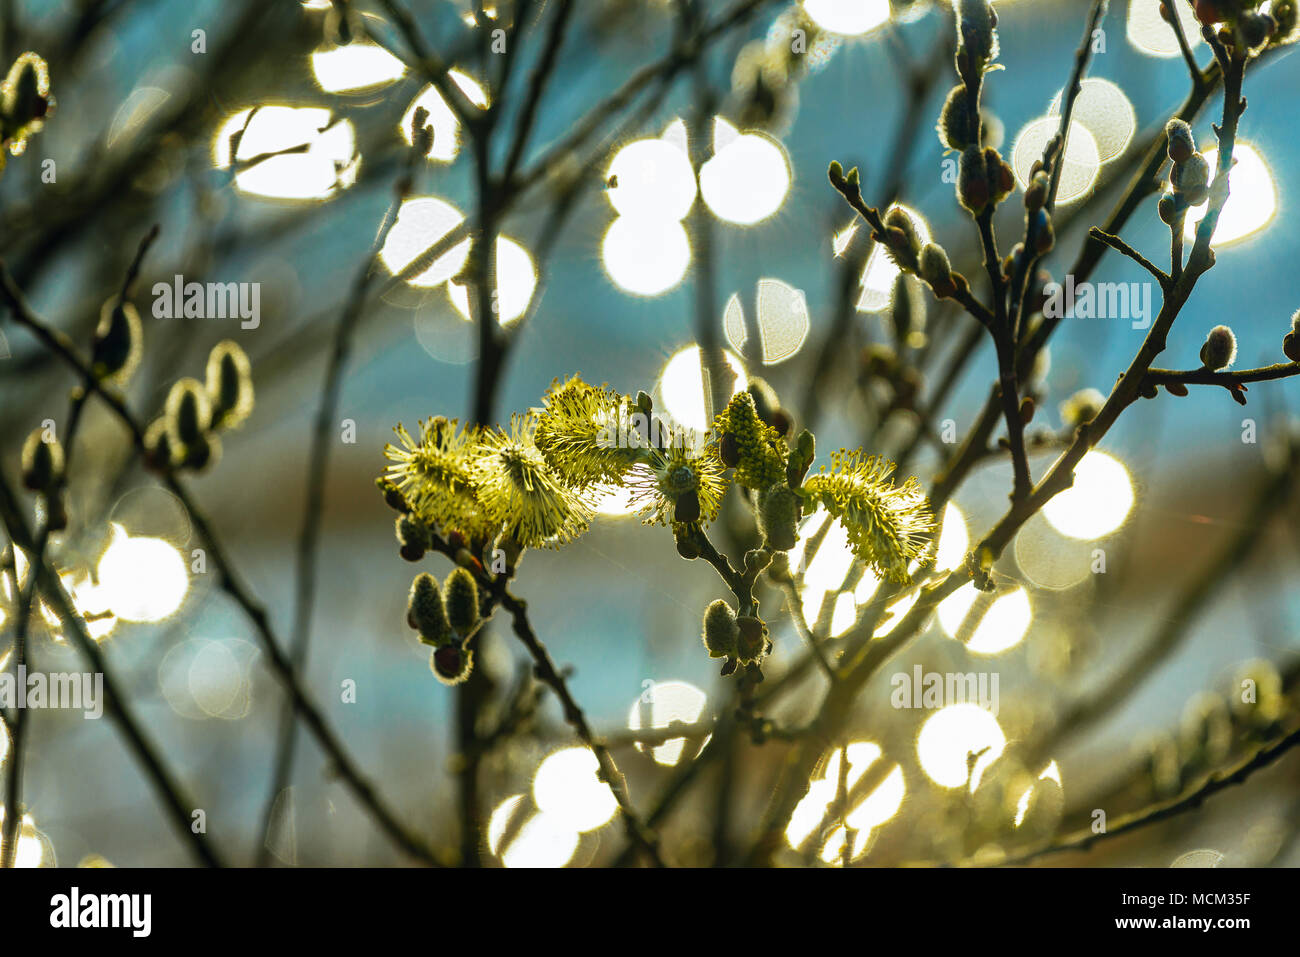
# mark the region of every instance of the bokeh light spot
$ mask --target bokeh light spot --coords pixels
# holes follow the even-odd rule
[[[1233,151],[1235,162],[1230,175],[1230,195],[1223,208],[1215,228],[1213,239],[1217,248],[1246,238],[1269,225],[1277,212],[1277,191],[1270,168],[1257,150],[1247,143],[1238,140]],[[1208,209],[1208,202],[1190,209],[1185,221],[1185,236],[1189,241],[1195,239],[1196,229]],[[1209,164],[1211,178],[1216,174],[1218,148],[1206,149],[1204,154]]]
[[[1134,491],[1128,471],[1120,462],[1104,452],[1094,450],[1087,453],[1076,466],[1073,485],[1050,500],[1043,509],[1043,514],[1052,527],[1062,534],[1074,539],[1093,540],[1110,534],[1123,524],[1134,504]]]
[[[1005,736],[995,716],[972,702],[949,705],[936,712],[926,720],[917,736],[917,754],[922,770],[936,784],[949,789],[968,786],[971,793],[976,790],[983,773],[1001,754],[1006,744]],[[979,755],[968,766],[968,759],[971,754]]]

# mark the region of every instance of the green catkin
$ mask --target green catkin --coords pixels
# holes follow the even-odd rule
[[[716,599],[708,605],[704,614],[702,639],[710,657],[715,658],[735,657],[737,653],[738,629],[734,612],[726,600]]]
[[[213,347],[209,355],[205,373],[206,389],[212,408],[212,428],[231,428],[242,424],[253,408],[254,400],[250,363],[244,350],[232,340],[224,340]]]
[[[435,578],[430,573],[421,573],[413,579],[408,598],[407,623],[420,634],[420,641],[440,647],[451,639],[451,630],[442,595]]]
[[[969,145],[970,117],[967,105],[968,97],[965,85],[959,84],[951,89],[942,107],[937,128],[941,144],[947,149],[963,150]]]
[[[200,441],[209,427],[211,420],[211,407],[205,390],[197,380],[187,377],[176,381],[169,392],[165,407],[170,439],[174,448],[183,449]]]
[[[395,533],[400,546],[399,552],[404,559],[414,562],[420,560],[428,549],[430,544],[427,530],[420,522],[407,515],[401,515],[395,519]]]
[[[787,551],[795,546],[797,539],[797,527],[801,512],[801,499],[784,481],[769,487],[760,494],[757,514],[759,529],[768,547],[778,551]]]
[[[454,631],[463,638],[469,637],[477,627],[480,620],[478,587],[471,573],[464,568],[458,567],[449,574],[444,583],[443,596],[447,620]]]
[[[142,351],[141,322],[137,311],[131,303],[113,299],[105,303],[101,311],[101,316],[92,340],[92,371],[98,379],[115,384],[124,383],[132,374],[139,363]]]

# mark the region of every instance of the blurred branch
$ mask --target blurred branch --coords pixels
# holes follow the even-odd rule
[[[351,292],[338,318],[314,426],[306,474],[306,494],[301,530],[298,539],[293,627],[288,660],[299,674],[304,673],[311,636],[311,618],[316,592],[317,555],[331,442],[342,389],[344,368],[351,351],[354,333],[362,316],[382,246],[396,220],[400,204],[410,191],[417,149],[408,152],[408,162],[368,255],[353,281]],[[271,789],[262,813],[256,866],[266,867],[271,856],[268,835],[277,798],[291,781],[296,739],[295,707],[287,699],[282,708]]]
[[[102,675],[105,709],[114,719],[122,731],[128,746],[145,771],[175,828],[188,842],[197,859],[206,866],[220,866],[221,862],[206,835],[193,829],[191,815],[195,805],[184,797],[178,783],[133,716],[110,668],[47,558],[41,556],[40,561],[30,562],[28,573],[63,624],[67,637],[96,673]],[[36,543],[22,516],[18,500],[4,476],[0,473],[0,518],[12,543],[32,555],[36,556]],[[7,819],[20,819],[21,811],[11,803]]]
[[[1198,786],[1173,801],[1153,805],[1125,816],[1099,833],[1088,828],[1078,833],[1051,842],[1042,847],[1010,857],[1000,863],[1011,865],[1021,865],[1048,855],[1069,851],[1087,851],[1101,841],[1108,840],[1197,809],[1210,797],[1232,786],[1244,783],[1253,773],[1274,763],[1292,748],[1300,744],[1300,727],[1263,748],[1233,768],[1212,773]]]
[[[281,649],[263,607],[253,597],[235,571],[208,519],[174,471],[168,470],[162,476],[164,483],[186,509],[199,537],[206,542],[221,587],[241,608],[252,622],[273,671],[293,700],[296,709],[353,793],[394,843],[413,856],[429,864],[437,864],[441,861],[421,840],[405,829],[361,773],[320,711],[303,690],[292,664]],[[41,342],[60,357],[81,379],[85,387],[99,396],[130,432],[137,451],[143,455],[146,449],[143,429],[118,395],[104,388],[66,335],[37,318],[31,310],[4,263],[0,260],[0,296],[17,322],[34,333]]]

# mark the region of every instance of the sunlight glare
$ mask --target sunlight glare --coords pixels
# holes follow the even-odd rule
[[[606,197],[620,216],[644,219],[679,221],[688,214],[696,195],[695,177],[688,155],[674,143],[664,138],[648,138],[629,143],[615,155],[606,173],[606,179],[616,178],[616,185],[605,190]]]
[[[707,420],[700,346],[692,345],[681,349],[670,358],[661,372],[659,390],[666,411],[676,423],[699,433],[705,433],[711,424]],[[747,387],[748,381],[743,365],[738,357],[728,351],[724,351],[724,358],[735,378],[731,394],[736,394]]]
[[[1124,465],[1106,453],[1094,450],[1085,454],[1076,467],[1074,485],[1052,498],[1043,508],[1044,517],[1055,530],[1068,537],[1088,541],[1104,537],[1120,527],[1131,511],[1135,498],[1131,479]]]
[[[599,762],[594,753],[586,747],[576,746],[557,751],[548,756],[539,766],[533,782],[533,798],[539,810],[558,825],[579,832],[587,832],[601,827],[611,820],[619,806],[609,786],[598,780]]]
[[[17,850],[14,862],[15,868],[48,868],[57,866],[53,849],[47,837],[35,827],[31,814],[24,814],[21,818],[18,830]],[[5,807],[0,804],[0,828],[2,828],[5,817]]]
[[[859,36],[887,22],[890,15],[890,0],[804,0],[804,9],[817,25],[829,32],[844,36]]]
[[[499,323],[505,327],[522,316],[531,301],[537,282],[537,272],[531,256],[523,246],[514,240],[499,235],[496,244],[496,270],[497,294],[495,306]],[[466,288],[453,280],[448,282],[448,294],[459,315],[471,322],[468,292]]]
[[[450,162],[457,156],[461,145],[459,123],[455,114],[436,87],[430,83],[408,107],[401,120],[399,130],[407,145],[413,145],[412,130],[414,115],[417,108],[422,107],[428,111],[427,125],[433,126],[433,139],[428,156],[432,160],[445,163]],[[485,110],[490,103],[485,90],[473,78],[458,70],[452,69],[446,74],[461,90],[472,104]]]
[[[662,729],[676,722],[691,724],[700,720],[707,702],[707,695],[694,685],[681,681],[653,682],[631,707],[628,719],[628,728],[635,733],[645,728]],[[660,765],[670,767],[680,762],[687,742],[687,738],[673,738],[650,748],[653,759]],[[711,735],[693,746],[691,757],[697,755],[709,741]],[[645,751],[647,747],[638,743],[637,750]],[[648,717],[642,716],[645,710],[649,711]],[[642,700],[648,696],[650,701]]]
[[[797,850],[811,838],[830,812],[838,793],[841,762],[847,750],[848,767],[845,777],[846,788],[851,792],[866,771],[884,756],[881,748],[873,742],[859,741],[848,744],[847,749],[836,749],[827,757],[822,775],[812,781],[806,793],[796,807],[787,825],[785,836],[791,847]],[[874,830],[891,819],[901,807],[906,788],[901,766],[895,766],[882,782],[856,804],[845,817],[850,828],[859,831],[851,854],[855,860],[864,853]],[[828,864],[836,861],[843,846],[844,835],[842,827],[831,832],[822,847],[820,856]]]
[[[995,716],[974,703],[960,703],[942,708],[927,719],[917,736],[917,754],[922,770],[934,783],[946,788],[968,787],[973,794],[984,772],[1002,753],[1006,744],[1005,736]],[[968,754],[981,752],[968,772]]]
[[[419,197],[404,201],[379,253],[379,257],[387,269],[395,275],[400,274],[464,220],[463,215],[449,203],[435,197]],[[424,288],[436,287],[456,276],[464,266],[470,250],[471,239],[467,238],[442,255],[428,268],[405,281],[412,286]]]
[[[992,655],[1011,649],[1022,641],[1032,620],[1032,612],[1026,591],[1020,586],[993,599],[972,630],[967,620],[981,593],[972,583],[968,582],[939,604],[938,617],[941,628],[951,637],[956,638],[969,632],[970,636],[965,643],[967,650],[975,654]]]
[[[136,622],[155,622],[167,618],[181,606],[189,589],[188,569],[184,559],[173,545],[159,538],[129,536],[123,527],[113,522],[113,540],[99,561],[97,572],[101,597],[119,619]]]
[[[691,251],[686,231],[680,223],[672,220],[638,219],[618,217],[611,224],[602,242],[602,262],[610,278],[623,290],[640,296],[653,297],[672,289],[682,280],[690,263]]]
[[[319,49],[311,54],[312,71],[318,85],[327,93],[352,93],[371,90],[391,84],[406,75],[406,68],[402,61],[382,47],[372,42],[358,40],[344,45]]]
[[[1139,51],[1149,56],[1161,58],[1171,58],[1181,56],[1175,33],[1170,24],[1164,21],[1160,12],[1160,0],[1130,0],[1126,31],[1129,42]],[[1182,2],[1175,2],[1169,5],[1176,9],[1184,35],[1194,55],[1205,45],[1200,32],[1200,25],[1190,4]]]
[[[229,117],[218,130],[211,147],[214,168],[228,169],[232,162],[230,150],[232,136],[241,134],[234,158],[237,163],[246,164],[259,157],[266,157],[235,171],[235,186],[242,193],[266,198],[288,200],[326,199],[354,182],[360,159],[356,149],[355,130],[350,119],[333,120],[331,110],[320,108],[267,105],[240,111]],[[268,155],[305,146],[306,151]]]
[[[1238,140],[1233,151],[1236,162],[1230,173],[1230,194],[1216,225],[1213,238],[1215,247],[1223,246],[1246,238],[1269,225],[1277,212],[1277,191],[1270,168],[1255,148],[1247,143]],[[1194,241],[1197,226],[1203,218],[1208,208],[1208,202],[1189,209],[1185,223],[1185,238]],[[1203,152],[1209,165],[1211,178],[1216,174],[1218,148],[1209,148]]]
[[[1101,162],[1098,144],[1091,131],[1078,120],[1071,119],[1064,162],[1057,194],[1057,205],[1064,205],[1084,197],[1091,190],[1097,179]],[[1010,161],[1019,188],[1023,191],[1028,183],[1034,162],[1041,159],[1045,146],[1058,132],[1061,121],[1059,117],[1045,116],[1031,121],[1022,128],[1014,143]]]
[[[1131,101],[1118,85],[1104,78],[1091,77],[1083,80],[1073,108],[1072,120],[1078,122],[1091,133],[1097,146],[1099,162],[1104,164],[1118,157],[1129,145],[1136,130],[1136,115]],[[1047,112],[1049,116],[1059,117],[1063,93],[1058,92]]]
[[[700,171],[700,192],[709,209],[720,219],[738,225],[751,225],[766,219],[780,208],[790,188],[791,176],[789,163],[782,145],[763,134],[750,131],[742,134],[720,117],[716,117],[714,132],[714,156],[703,165]]]

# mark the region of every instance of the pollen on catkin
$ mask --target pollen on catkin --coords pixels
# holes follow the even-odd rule
[[[400,423],[393,429],[399,443],[385,445],[385,455],[390,463],[383,476],[400,495],[411,511],[428,526],[462,531],[469,537],[486,536],[493,528],[491,521],[479,504],[474,493],[471,449],[477,433],[460,427],[457,420],[435,417],[421,422],[415,439]]]
[[[894,464],[878,457],[864,457],[861,451],[841,450],[833,454],[830,472],[824,469],[804,481],[805,498],[820,504],[844,525],[854,554],[884,577],[898,583],[910,583],[909,565],[925,556],[935,523],[921,485],[914,476],[898,487],[891,480]]]
[[[1224,325],[1218,325],[1211,330],[1200,350],[1200,358],[1206,369],[1217,370],[1228,367],[1235,361],[1237,347],[1235,335],[1231,329]]]
[[[780,480],[784,476],[785,447],[775,430],[762,421],[758,415],[752,395],[745,390],[734,395],[725,410],[715,418],[714,431],[727,445],[726,454],[735,460],[735,481],[743,487],[756,490],[763,489]]]
[[[650,450],[648,457],[648,469],[634,473],[628,484],[631,504],[642,516],[645,524],[688,526],[711,523],[716,517],[727,487],[727,482],[718,446],[712,443],[694,441],[692,434],[676,428],[671,434],[666,448]]]
[[[594,493],[569,487],[550,469],[534,440],[536,416],[516,414],[512,416],[510,432],[498,429],[482,436],[475,450],[472,477],[476,496],[492,522],[505,528],[524,547],[557,547],[570,542],[585,532],[594,514]]]
[[[591,386],[576,375],[562,383],[557,378],[543,398],[543,407],[535,410],[537,421],[534,440],[550,468],[566,483],[578,488],[585,488],[597,483],[617,482],[635,462],[637,436],[626,428],[631,400],[604,385],[599,387]]]

